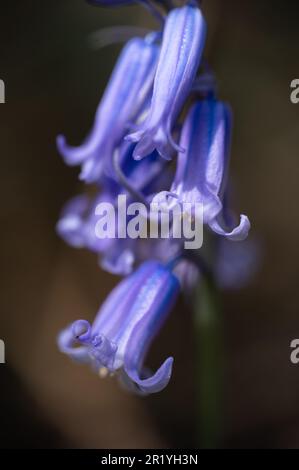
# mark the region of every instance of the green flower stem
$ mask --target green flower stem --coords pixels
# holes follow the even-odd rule
[[[221,324],[220,305],[219,294],[212,278],[204,275],[196,292],[195,311],[196,354],[197,360],[196,370],[197,384],[198,432],[199,448],[217,448],[220,440],[222,420],[221,413],[222,408],[221,404],[222,392],[222,377]]]

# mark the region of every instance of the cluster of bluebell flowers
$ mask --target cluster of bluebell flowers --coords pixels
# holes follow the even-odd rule
[[[228,207],[228,173],[231,131],[231,112],[229,106],[216,98],[214,78],[203,62],[202,58],[206,39],[206,23],[199,4],[194,0],[175,7],[171,1],[142,1],[138,2],[150,8],[161,21],[159,30],[151,32],[144,37],[134,37],[124,46],[97,110],[93,127],[84,142],[78,147],[70,146],[63,135],[57,137],[58,150],[67,164],[80,166],[80,179],[86,183],[95,185],[94,196],[81,195],[74,198],[64,208],[57,226],[58,233],[69,244],[78,248],[84,247],[98,254],[102,269],[124,277],[101,307],[92,325],[84,320],[77,320],[60,333],[58,340],[60,350],[79,362],[90,364],[96,372],[103,376],[116,373],[129,387],[143,394],[158,392],[167,385],[171,376],[173,359],[169,357],[153,375],[144,366],[144,359],[153,338],[158,333],[175,302],[180,290],[190,292],[207,269],[221,286],[233,284],[239,279],[240,263],[231,263],[234,241],[244,241],[251,227],[247,216],[241,215],[237,221]],[[185,254],[181,240],[161,239],[150,240],[123,238],[100,239],[95,235],[96,207],[101,202],[108,202],[116,206],[117,196],[125,194],[133,201],[142,201],[146,204],[155,201],[163,205],[164,210],[171,210],[174,204],[199,203],[203,205],[203,220],[207,240],[201,250]],[[91,0],[91,4],[111,6],[129,2],[121,0]],[[205,254],[205,245],[213,246],[215,254],[212,263]]]

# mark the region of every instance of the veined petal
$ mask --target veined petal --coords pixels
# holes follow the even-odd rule
[[[186,148],[186,152],[179,154],[175,178],[170,191],[177,194],[181,202],[198,203],[203,204],[204,212],[204,222],[208,223],[211,219],[212,221],[222,208],[221,199],[228,161],[228,152],[230,137],[230,112],[226,105],[213,99],[196,102],[191,108],[184,124],[180,144]]]
[[[148,277],[144,286],[140,291],[132,308],[131,320],[127,324],[125,339],[127,339],[127,343],[122,341],[120,344],[120,352],[124,349],[124,369],[127,374],[139,387],[143,392],[150,393],[156,392],[161,390],[168,384],[171,374],[173,358],[168,358],[153,376],[149,378],[143,378],[143,361],[152,340],[156,335],[167,317],[169,312],[173,306],[179,291],[179,284],[178,280],[168,268],[156,262],[156,269]]]
[[[135,367],[131,369],[127,367],[126,370],[127,375],[131,381],[133,381],[136,385],[139,391],[140,391],[144,394],[156,393],[162,391],[168,384],[171,378],[173,362],[173,358],[169,357],[151,377],[147,378],[140,378],[138,371]]]
[[[182,132],[180,143],[182,147],[186,148],[186,152],[179,152],[175,177],[167,197],[165,192],[157,195],[155,199],[163,198],[170,208],[175,198],[180,203],[203,204],[203,221],[216,233],[232,240],[242,240],[247,237],[251,225],[246,215],[241,215],[240,224],[236,227],[232,227],[231,224],[224,223],[225,213],[223,206],[224,193],[227,183],[227,175],[229,164],[229,157],[231,130],[231,112],[226,104],[212,98],[196,102],[190,109],[185,121]]]
[[[95,368],[108,367],[112,372],[114,369],[114,362],[117,345],[113,340],[122,326],[126,312],[132,302],[132,295],[134,295],[134,287],[139,287],[135,283],[135,274],[126,278],[112,291],[100,309],[92,326],[85,320],[77,320],[60,333],[58,337],[58,346],[61,351],[78,361],[91,364]]]
[[[113,151],[120,142],[126,131],[128,122],[136,117],[151,88],[155,71],[159,49],[157,45],[141,38],[134,38],[127,43],[120,56],[103,97],[96,113],[94,126],[88,137],[80,147],[70,147],[63,136],[57,136],[57,147],[68,165],[82,165],[81,178],[87,182],[97,181],[112,157]]]
[[[134,152],[134,158],[140,159],[151,153],[155,148],[166,159],[171,159],[171,146],[176,146],[173,142],[171,136],[172,127],[189,93],[199,65],[205,41],[206,31],[206,25],[200,10],[194,6],[188,5],[183,7],[174,9],[170,12],[166,19],[161,51],[154,82],[154,88],[149,115],[138,131],[126,136],[130,140],[138,143]]]
[[[144,377],[143,361],[150,344],[164,322],[177,297],[179,290],[179,282],[168,267],[153,261],[148,261],[132,274],[120,282],[110,294],[99,311],[91,327],[88,322],[82,320],[76,321],[59,335],[58,341],[60,350],[75,359],[90,363],[95,369],[100,370],[104,367],[111,372],[121,369],[143,393],[151,393],[159,391],[166,386],[170,378],[173,359],[169,357],[152,377]],[[82,345],[75,347],[76,342]]]
[[[132,306],[138,293],[142,287],[146,279],[155,268],[156,263],[152,262],[148,262],[144,264],[132,274],[121,281],[108,296],[99,311],[92,326],[92,335],[97,335],[102,334],[119,345],[119,339],[123,332],[123,327],[127,320],[129,319]]]

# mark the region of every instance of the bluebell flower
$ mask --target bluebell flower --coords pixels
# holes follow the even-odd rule
[[[179,281],[168,267],[156,262],[148,261],[132,274],[123,280],[110,294],[100,309],[92,325],[84,320],[76,321],[60,333],[58,340],[60,350],[79,362],[88,363],[100,374],[119,372],[123,376],[125,381],[130,381],[140,392],[145,394],[157,392],[165,388],[171,377],[173,358],[169,357],[152,376],[148,376],[144,367],[144,358],[153,339],[159,331],[168,315],[179,293]]]
[[[57,232],[63,240],[71,246],[77,248],[86,248],[94,252],[104,251],[111,242],[108,240],[100,240],[96,237],[95,230],[96,220],[95,210],[98,204],[103,203],[109,203],[114,204],[115,198],[108,191],[104,191],[97,194],[93,197],[90,197],[85,194],[76,196],[66,203],[62,210],[60,218],[57,224]]]
[[[74,197],[64,205],[58,222],[56,226],[57,232],[64,241],[73,247],[80,248],[85,246],[85,230],[82,230],[82,225],[85,215],[89,209],[90,203],[89,197],[87,195],[83,194]]]
[[[60,333],[58,340],[60,350],[75,360],[88,364],[101,376],[116,373],[129,388],[144,394],[158,392],[168,384],[172,370],[173,357],[169,357],[154,374],[150,375],[144,365],[144,359],[152,341],[166,319],[181,289],[189,294],[204,276],[225,287],[245,282],[253,270],[248,261],[254,259],[251,245],[239,245],[237,252],[230,241],[246,239],[250,227],[249,218],[242,214],[237,222],[229,209],[227,185],[231,134],[231,115],[229,107],[216,99],[216,82],[208,66],[197,76],[206,37],[206,25],[200,9],[193,0],[179,8],[173,8],[172,3],[156,0],[160,7],[148,0],[139,0],[158,20],[162,26],[161,31],[152,33],[144,38],[133,38],[124,47],[97,111],[93,128],[82,146],[70,147],[63,136],[57,138],[58,149],[68,165],[81,165],[80,178],[87,183],[97,183],[93,196],[81,195],[71,200],[64,208],[56,230],[66,242],[77,248],[86,248],[98,254],[101,267],[112,273],[126,276],[110,294],[100,309],[92,325],[85,320],[77,320]],[[169,217],[171,226],[166,238],[161,233],[148,240],[135,231],[127,233],[129,221],[135,223],[133,211],[124,214],[118,204],[119,196],[127,196],[126,202],[142,202],[148,210],[151,201],[159,204],[161,208],[154,214],[142,216],[137,223],[141,226],[152,221],[156,232],[163,219],[161,209],[170,210],[179,204],[185,212],[179,220]],[[197,210],[196,204],[203,205],[203,222],[210,229],[206,240],[214,247],[186,253],[183,237],[173,237],[178,222],[186,220],[196,223],[202,212]],[[113,235],[106,237],[106,232],[98,236],[97,227],[107,224],[121,213],[120,221],[113,225]],[[96,5],[117,5],[133,2],[129,0],[89,0]],[[176,174],[170,180],[167,162],[177,152]],[[161,6],[170,11],[164,19]],[[103,217],[103,203],[108,217]],[[192,94],[189,111],[187,101]],[[194,213],[187,212],[193,206]]]
[[[96,237],[96,225],[99,219],[96,213],[97,206],[102,203],[112,208],[114,212],[111,217],[117,216],[116,197],[107,191],[104,191],[91,198],[83,194],[72,198],[64,207],[56,227],[57,232],[62,239],[68,244],[73,247],[87,249],[99,255],[99,264],[105,270],[113,274],[124,275],[131,273],[135,264],[139,258],[138,251],[138,246],[135,241],[128,238],[121,239],[117,237],[117,231],[115,237],[103,238]]]
[[[109,171],[114,150],[120,143],[127,131],[129,122],[135,119],[150,91],[152,86],[159,51],[159,47],[151,39],[134,38],[127,43],[120,56],[103,97],[96,113],[94,126],[89,135],[82,145],[78,147],[72,147],[67,144],[64,136],[58,136],[57,141],[58,148],[66,163],[70,165],[82,165],[80,178],[88,183],[98,181],[105,171]]]
[[[96,209],[99,204],[105,204],[108,208],[114,208],[111,217],[118,217],[118,208],[117,204],[118,196],[127,194],[128,203],[133,202],[132,197],[118,181],[117,175],[112,172],[109,177],[102,178],[102,190],[98,190],[94,196],[80,195],[73,198],[64,206],[57,224],[57,232],[66,243],[76,248],[85,248],[98,254],[100,266],[105,270],[113,274],[126,275],[132,271],[135,265],[150,257],[161,260],[165,260],[165,242],[161,243],[157,240],[146,240],[135,240],[128,238],[119,238],[117,225],[115,238],[98,238],[95,230],[99,217],[96,213]],[[171,174],[165,170],[165,163],[155,151],[148,158],[136,163],[132,156],[135,145],[124,141],[120,148],[119,157],[119,163],[124,176],[136,192],[140,192],[145,201],[162,188],[168,187],[171,181]],[[123,222],[127,227],[128,222],[132,217],[128,216]],[[171,254],[171,247],[169,246],[166,251]]]
[[[201,284],[203,275],[211,277],[218,288],[224,290],[236,290],[244,288],[251,283],[261,264],[261,248],[260,241],[255,238],[249,238],[239,243],[235,243],[225,238],[217,236],[210,237],[214,250],[207,250],[199,251],[196,257],[183,258],[175,268],[174,272],[180,280],[183,292],[188,296]]]
[[[138,143],[134,152],[134,158],[140,159],[148,155],[155,149],[166,159],[171,159],[172,148],[179,149],[171,134],[173,126],[191,89],[201,58],[206,36],[206,23],[199,8],[189,5],[179,8],[173,9],[166,18],[160,55],[154,82],[153,94],[148,117],[138,130],[128,135],[127,139]]]
[[[209,226],[215,233],[231,240],[242,240],[247,237],[250,227],[250,223],[248,217],[242,214],[240,218],[240,223],[236,226],[232,226],[226,215],[227,209],[224,205],[224,200],[229,162],[231,127],[231,114],[228,105],[211,98],[196,102],[192,105],[184,123],[180,144],[187,151],[179,152],[175,177],[169,192],[163,192],[155,196],[154,201],[165,204],[169,208],[174,204],[190,203],[194,205],[198,203],[203,205],[203,222]]]

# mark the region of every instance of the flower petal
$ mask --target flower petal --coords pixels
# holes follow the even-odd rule
[[[206,25],[200,9],[187,4],[186,6],[172,10],[167,17],[163,34],[162,46],[154,82],[152,101],[148,116],[138,131],[132,133],[127,138],[133,142],[138,142],[134,152],[134,158],[140,159],[148,155],[155,149],[166,159],[171,159],[173,140],[169,138],[172,127],[190,91],[197,71],[204,47],[206,32]]]
[[[216,219],[212,220],[209,224],[210,228],[216,233],[232,241],[241,241],[246,239],[248,235],[251,225],[249,220],[246,215],[241,214],[240,221],[239,225],[232,229],[229,229],[222,226],[220,221]]]
[[[71,358],[79,362],[84,363],[89,363],[90,359],[89,360],[88,347],[86,346],[76,346],[76,340],[73,333],[73,325],[71,325],[68,327],[59,334],[57,339],[58,347],[60,351],[66,354]]]
[[[126,369],[127,374],[130,379],[136,384],[139,390],[145,394],[155,393],[159,392],[165,388],[168,384],[171,378],[173,362],[173,358],[169,357],[151,377],[143,379],[140,378],[137,370],[131,370],[127,368]]]
[[[83,165],[80,178],[89,183],[99,180],[106,166],[109,166],[115,147],[118,146],[126,131],[128,122],[134,119],[144,103],[152,85],[159,50],[158,46],[146,39],[134,38],[127,43],[120,56],[103,97],[96,113],[94,126],[87,139],[78,147],[69,146],[63,136],[58,136],[57,141],[58,149],[68,165]]]
[[[151,342],[156,335],[166,319],[176,299],[179,292],[179,284],[178,280],[172,273],[170,269],[156,262],[156,269],[148,277],[143,287],[140,291],[131,309],[131,319],[128,323],[125,336],[121,341],[119,345],[120,350],[124,350],[124,369],[126,373],[140,388],[143,392],[150,393],[162,390],[170,380],[173,358],[168,358],[156,373],[150,378],[142,379],[140,375],[143,369],[143,361]]]

